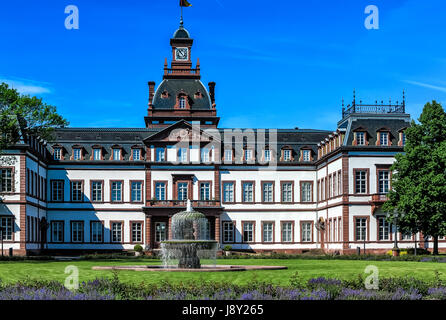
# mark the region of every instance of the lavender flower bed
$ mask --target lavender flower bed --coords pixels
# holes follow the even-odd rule
[[[111,278],[106,278],[80,283],[78,290],[71,291],[65,288],[61,283],[54,281],[27,280],[12,284],[5,284],[0,282],[0,300],[140,300],[294,300],[446,300],[446,285],[438,279],[430,283],[411,278],[391,278],[381,279],[379,290],[368,290],[364,288],[363,280],[360,276],[356,280],[342,281],[337,279],[317,278],[306,281],[300,281],[296,274],[291,280],[288,286],[275,286],[254,280],[248,285],[235,285],[226,283],[206,282],[199,283],[193,282],[176,283],[164,282],[160,284],[134,284],[122,283],[116,274]]]

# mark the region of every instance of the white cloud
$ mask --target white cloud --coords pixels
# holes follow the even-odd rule
[[[42,85],[46,85],[48,83],[33,81],[34,80],[21,79],[17,80],[13,79],[0,78],[0,83],[3,82],[7,83],[10,87],[15,89],[22,94],[36,95],[41,94],[48,94],[52,92],[51,89]]]
[[[446,92],[446,87],[437,86],[425,83],[414,81],[406,80],[402,80],[405,82],[414,85],[431,89],[439,91]]]

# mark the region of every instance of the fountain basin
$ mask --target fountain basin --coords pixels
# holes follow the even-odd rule
[[[197,269],[201,267],[200,259],[206,258],[216,260],[216,252],[218,248],[218,242],[214,240],[166,240],[161,243],[162,254],[162,258],[165,268],[169,268],[173,264],[177,264],[179,269],[183,269],[187,268],[192,269]]]
[[[285,266],[268,266],[246,265],[203,265],[198,269],[185,268],[181,268],[174,266],[165,267],[161,265],[157,266],[140,265],[138,266],[95,266],[91,268],[94,270],[120,270],[143,271],[150,271],[154,272],[159,271],[164,272],[233,272],[238,271],[261,270],[283,270],[288,268]]]

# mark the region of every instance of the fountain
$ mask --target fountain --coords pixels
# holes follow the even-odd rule
[[[172,216],[171,224],[172,232],[172,239],[166,240],[161,242],[161,257],[163,264],[160,266],[155,265],[113,266],[95,266],[91,268],[94,270],[123,270],[146,271],[164,271],[171,272],[178,271],[199,272],[203,271],[208,272],[231,271],[262,270],[276,270],[287,269],[286,266],[233,265],[226,265],[224,264],[216,265],[216,255],[218,248],[218,241],[209,239],[209,223],[205,215],[194,210],[191,205],[191,201],[187,200],[187,209]],[[200,259],[211,259],[215,262],[211,265],[201,265]]]
[[[214,240],[209,240],[209,222],[205,215],[194,210],[191,205],[191,201],[187,200],[187,209],[172,216],[171,224],[172,232],[172,239],[166,240],[161,242],[161,255],[164,267],[169,268],[174,262],[178,261],[177,268],[186,269],[197,269],[201,268],[200,259],[206,258],[214,260],[214,266],[218,247],[218,242]]]

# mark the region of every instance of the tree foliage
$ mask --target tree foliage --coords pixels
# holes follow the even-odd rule
[[[54,129],[68,125],[67,121],[57,113],[55,106],[49,105],[43,102],[41,98],[33,97],[21,94],[16,90],[11,88],[5,83],[0,83],[0,152],[10,145],[17,143],[20,138],[20,133],[39,136],[43,139],[47,140],[51,139]]]
[[[389,200],[383,205],[383,210],[389,213],[389,221],[393,221],[397,213],[398,228],[405,233],[413,233],[420,232],[434,238],[434,253],[438,253],[438,237],[446,234],[446,114],[441,105],[434,100],[424,106],[423,111],[419,118],[419,123],[412,122],[410,127],[406,129],[406,144],[404,148],[404,153],[395,155],[396,160],[392,167],[393,172],[392,181],[392,189],[389,193]]]

